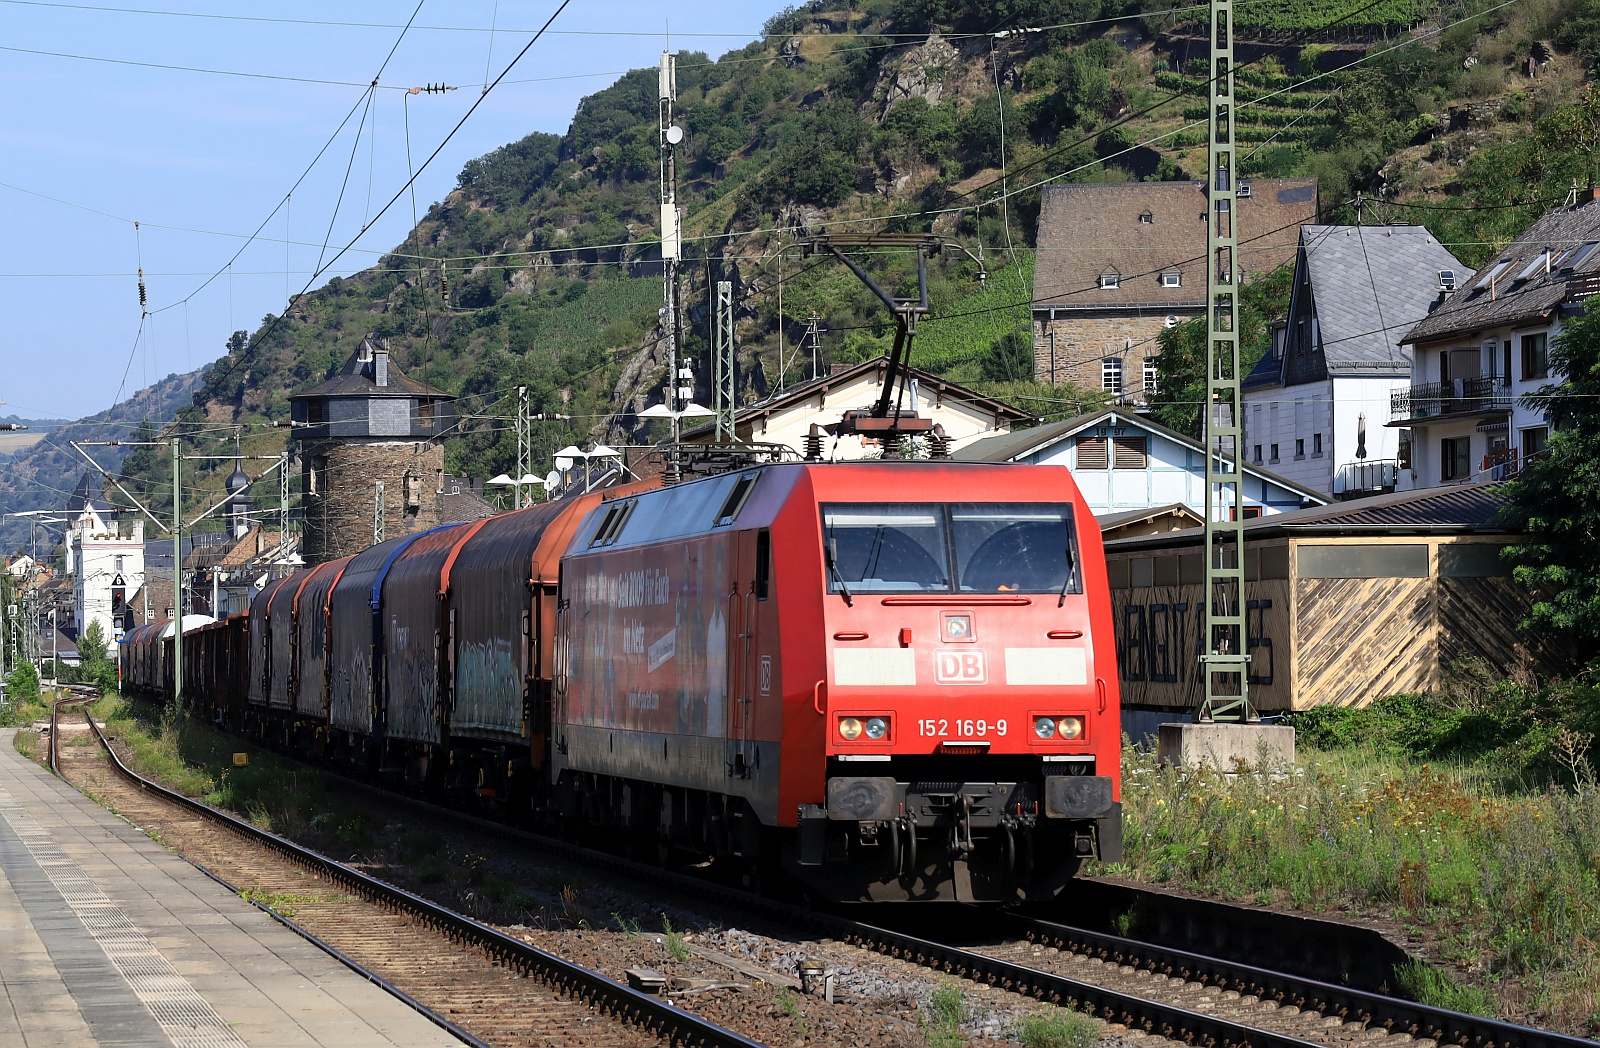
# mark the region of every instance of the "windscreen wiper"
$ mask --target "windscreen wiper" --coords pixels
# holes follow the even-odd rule
[[[837,562],[837,547],[835,538],[828,537],[825,549],[827,566],[831,575],[837,582],[840,592],[848,606],[853,607],[853,599],[846,582]]]
[[[1077,567],[1075,557],[1073,544],[1069,533],[1065,551],[1068,567],[1066,578],[1063,584],[1058,602],[1058,608],[1064,606],[1066,597],[1070,591],[1076,578]]]

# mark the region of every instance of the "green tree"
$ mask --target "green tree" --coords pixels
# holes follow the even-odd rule
[[[1551,631],[1581,647],[1600,641],[1600,473],[1600,313],[1590,313],[1569,323],[1551,351],[1552,371],[1565,377],[1558,383],[1547,385],[1525,399],[1527,406],[1544,409],[1552,428],[1546,455],[1527,462],[1517,478],[1504,487],[1508,502],[1500,520],[1521,530],[1523,536],[1503,554],[1514,563],[1513,577],[1533,592],[1534,600],[1525,622],[1528,628]]]
[[[99,621],[93,620],[84,630],[78,641],[80,664],[76,675],[79,682],[93,684],[105,690],[115,690],[117,683],[116,663],[107,653],[107,638]]]
[[[1014,330],[1000,337],[989,347],[979,359],[980,375],[985,382],[1009,382],[1032,379],[1034,374],[1035,362],[1033,341],[1029,333],[1023,330]]]
[[[40,697],[40,683],[38,673],[30,661],[20,660],[11,670],[7,678],[7,698],[10,703],[17,704],[36,702]]]
[[[1205,396],[1206,318],[1203,314],[1163,331],[1159,337],[1160,352],[1157,359],[1157,390],[1150,398],[1154,417],[1164,426],[1198,438],[1201,405]],[[1270,273],[1258,276],[1245,285],[1239,296],[1241,379],[1252,369],[1270,347],[1272,322],[1287,312],[1294,266],[1286,265]]]

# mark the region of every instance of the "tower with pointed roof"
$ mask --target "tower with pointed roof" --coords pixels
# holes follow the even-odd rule
[[[445,472],[441,437],[454,429],[453,395],[404,375],[391,361],[387,345],[368,335],[336,376],[291,398],[291,415],[300,449],[305,527],[301,554],[308,565],[356,553],[379,540],[426,529],[440,523],[437,495]]]
[[[251,527],[250,514],[254,502],[248,492],[251,483],[250,479],[243,469],[241,459],[236,459],[235,471],[227,478],[226,487],[229,496],[226,506],[226,510],[229,532],[237,539],[247,533]]]

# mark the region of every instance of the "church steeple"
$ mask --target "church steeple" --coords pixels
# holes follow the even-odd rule
[[[226,507],[230,532],[235,537],[241,537],[248,532],[251,526],[249,516],[254,502],[247,492],[252,482],[243,469],[236,442],[236,463],[234,472],[230,475],[226,483],[229,498]]]

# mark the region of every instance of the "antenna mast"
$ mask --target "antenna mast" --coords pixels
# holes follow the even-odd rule
[[[680,412],[691,396],[682,380],[690,374],[686,363],[680,368],[680,345],[677,302],[677,267],[681,257],[681,217],[676,201],[675,146],[683,140],[684,131],[673,123],[673,106],[676,95],[674,52],[662,51],[658,75],[661,217],[661,234],[664,287],[664,305],[661,311],[662,325],[669,350],[666,403],[672,415],[673,443],[677,444],[682,433]]]
[[[1236,173],[1232,111],[1234,105],[1232,0],[1210,0],[1211,64],[1208,165],[1208,195],[1207,388],[1203,424],[1206,452],[1206,511],[1204,531],[1206,561],[1205,650],[1201,656],[1204,697],[1196,718],[1201,721],[1247,721],[1257,719],[1246,694],[1249,656],[1244,646],[1244,549],[1239,456],[1242,446],[1237,300],[1238,261]]]

